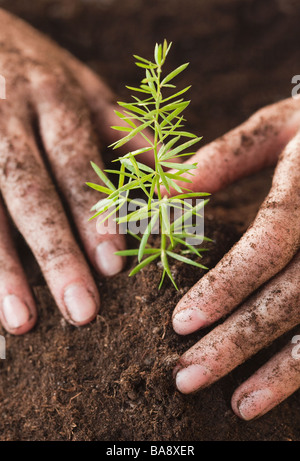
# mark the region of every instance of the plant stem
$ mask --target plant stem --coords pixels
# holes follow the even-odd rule
[[[160,180],[159,182],[160,177],[158,169],[158,133],[157,125],[159,125],[159,115],[161,90],[160,85],[160,79],[161,69],[162,68],[158,67],[157,72],[157,78],[156,85],[157,83],[156,105],[156,110],[154,122],[155,122],[155,131],[154,148],[155,162],[156,180],[156,184],[158,199],[161,200],[162,196],[161,197],[160,186]]]
[[[161,254],[165,253],[166,249],[166,235],[163,231],[161,235]]]

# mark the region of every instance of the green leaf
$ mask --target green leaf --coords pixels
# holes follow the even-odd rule
[[[132,165],[137,176],[138,177],[140,177],[144,175],[144,173],[140,171],[136,160],[134,156],[130,153],[129,154],[128,153],[129,157],[129,158]]]
[[[181,128],[183,125],[181,123],[183,120],[183,116],[179,116],[181,117],[177,117],[177,121],[175,122],[168,122],[167,125],[167,129],[166,127],[163,131],[165,139],[166,138],[170,136],[173,136],[173,134],[176,130],[177,128]],[[166,118],[164,114],[161,114],[162,117],[164,122],[166,121]],[[168,127],[169,124],[169,129]]]
[[[157,166],[160,178],[162,182],[162,183],[166,189],[168,193],[170,193],[170,189],[167,178],[162,168],[161,168],[160,164],[157,164]]]
[[[173,131],[172,134],[173,135],[181,137],[196,138],[197,136],[195,134],[184,131]]]
[[[152,123],[152,121],[148,121],[144,123],[133,129],[131,133],[119,141],[116,142],[110,145],[110,148],[112,145],[114,149],[121,147],[142,131]]]
[[[154,194],[155,193],[156,181],[153,180],[152,183],[151,188],[149,194],[148,204],[149,210],[151,206],[153,202],[152,203]]]
[[[194,214],[196,213],[202,208],[210,201],[208,200],[204,200],[202,201],[178,218],[171,224],[171,228],[172,232],[175,228],[176,230],[176,226],[183,223],[188,219]]]
[[[164,269],[163,272],[159,285],[158,289],[160,290],[164,281],[166,273],[166,272]]]
[[[115,252],[114,254],[121,256],[136,256],[138,255],[139,249],[131,249],[127,250],[124,250]],[[144,250],[144,254],[155,254],[160,253],[160,249],[150,249],[147,248]]]
[[[89,220],[91,220],[107,211],[108,210],[112,207],[116,210],[116,206],[120,204],[120,208],[125,201],[124,200],[124,199],[115,200],[111,200],[110,198],[100,200],[96,205],[93,206],[91,211],[97,210],[96,211],[98,212],[96,214],[89,218]]]
[[[197,137],[195,138],[190,140],[173,149],[163,156],[163,158],[164,160],[170,158],[176,157],[179,153],[195,144],[201,140],[203,138],[201,137]]]
[[[98,212],[88,219],[88,221],[90,221],[94,219],[99,216],[102,212],[103,211],[98,211]]]
[[[112,215],[116,214],[116,213],[120,207],[120,206],[118,207],[113,209],[110,213],[106,214],[102,220],[97,223],[101,224],[108,220]],[[115,219],[114,221],[116,221]]]
[[[112,182],[111,182],[99,167],[93,162],[91,162],[91,165],[95,172],[106,186],[113,191],[116,189]]]
[[[154,84],[154,80],[151,76],[149,71],[147,70],[146,69],[147,80],[148,86],[151,91],[152,94],[155,99],[156,99],[157,95],[157,89],[156,89]]]
[[[161,127],[163,128],[165,126],[169,123],[183,111],[190,103],[190,101],[185,101],[187,102],[181,103],[179,104],[177,108],[166,117],[165,118],[161,123]]]
[[[133,233],[128,229],[127,232],[127,234],[134,238],[140,242],[141,240],[141,238],[137,235]]]
[[[192,265],[196,267],[208,270],[208,268],[192,260],[181,255],[167,250],[167,254],[171,257],[184,263]]]
[[[180,138],[180,136],[179,136],[172,138],[167,144],[163,144],[158,153],[158,157],[159,159],[163,157],[165,153],[169,151],[173,146]]]
[[[195,254],[199,257],[202,258],[202,256],[197,249],[183,240],[177,237],[176,238],[174,234],[173,237],[174,241],[175,241],[185,246],[189,249],[189,251]]]
[[[148,110],[147,106],[151,105],[155,105],[155,102],[152,97],[150,97],[144,100],[140,100],[137,96],[133,95],[132,94],[132,98],[137,102],[133,102],[132,104],[147,108],[147,110]]]
[[[142,238],[139,249],[138,254],[138,261],[140,262],[145,252],[145,247],[146,245],[153,228],[154,228],[155,225],[159,216],[159,214],[157,211],[152,217]]]
[[[156,65],[151,63],[152,64],[146,64],[138,62],[134,63],[136,64],[136,66],[146,69],[152,69],[157,67]]]
[[[152,262],[160,256],[160,253],[156,253],[158,254],[154,254],[145,259],[139,264],[130,272],[129,276],[132,276],[139,272],[139,271]]]
[[[163,45],[163,62],[164,62],[167,56],[172,45],[172,42],[169,43],[171,44],[168,44],[166,39],[165,38]]]
[[[197,192],[195,193],[190,193],[177,195],[173,198],[176,199],[192,198],[196,197],[194,198],[205,196],[209,196],[212,194],[208,193]],[[171,197],[170,201],[174,200]]]
[[[132,120],[123,113],[116,110],[114,110],[114,113],[122,120],[126,121],[132,128],[136,128],[136,126],[134,122],[132,122]]]
[[[142,178],[132,181],[129,182],[123,186],[114,191],[111,195],[110,198],[112,198],[116,197],[121,193],[130,189],[134,189],[139,187],[141,182],[143,183],[150,179],[153,176],[151,175],[147,175]]]
[[[197,168],[197,163],[190,164],[186,164],[167,162],[162,162],[161,160],[160,164],[166,167],[179,170],[182,171],[186,171]]]
[[[176,234],[178,233],[174,234],[177,237],[183,238],[187,238],[192,239],[192,238],[200,240],[199,239],[199,235],[195,234],[185,233]],[[213,242],[213,240],[207,237],[200,235],[202,236],[200,236],[203,241]],[[204,251],[204,250],[205,249],[201,250]],[[206,249],[205,250],[206,252]]]
[[[169,186],[176,190],[177,192],[182,193],[182,189],[178,184],[168,177],[168,180]]]
[[[181,250],[181,253],[182,255],[187,254],[191,254],[191,251],[188,249],[184,250]],[[206,252],[210,250],[205,248],[201,248],[196,251],[201,252]]]
[[[131,152],[130,152],[122,157],[115,159],[111,161],[114,162],[120,161],[120,162],[125,158],[129,158],[130,154],[133,156],[136,156],[140,154],[144,153],[153,149],[153,146],[149,147],[142,148]]]
[[[119,199],[116,197],[112,199],[111,199],[110,195],[109,197],[103,198],[98,201],[91,209],[91,211],[98,211],[102,210],[107,209],[112,206],[116,206],[117,203],[118,205],[120,199]],[[122,199],[123,201],[123,198]]]
[[[118,218],[118,222],[119,224],[131,221],[132,222],[136,221],[149,217],[149,214],[151,217],[151,212],[148,207],[148,205],[146,205],[142,207],[133,211],[125,216]]]
[[[180,73],[186,69],[189,64],[190,63],[185,63],[177,68],[169,74],[162,80],[161,85],[162,86],[173,79],[174,78]]]
[[[116,170],[106,169],[105,172],[112,174],[117,174],[124,177],[128,177],[132,179],[136,179],[136,176],[132,174],[128,173],[124,171],[124,172],[120,170]],[[119,185],[118,187],[122,187],[123,184]],[[121,166],[121,169],[123,164],[125,169],[125,165],[123,163]]]
[[[149,94],[150,92],[148,88],[149,87],[145,87],[148,89],[147,90],[144,88],[138,87],[140,88],[136,87],[126,86],[126,88],[133,91],[140,92],[145,94]]]
[[[192,181],[188,179],[181,176],[182,173],[173,174],[171,173],[166,172],[165,174],[168,178],[183,182],[188,183],[192,183]]]
[[[177,194],[176,196],[168,198],[168,203],[169,201],[170,206],[174,206],[174,207],[178,205],[178,207],[182,208],[181,206],[182,204],[185,208],[186,206],[189,207],[191,210],[193,207],[193,205],[189,203],[184,200],[180,199],[179,200]]]
[[[136,104],[130,104],[122,102],[118,102],[118,105],[126,109],[127,110],[137,113],[144,116],[148,114],[147,111],[143,110],[135,105]]]
[[[136,162],[138,166],[139,169],[146,172],[151,173],[152,173],[154,176],[155,172],[152,168],[147,165],[144,164],[140,162]]]
[[[181,90],[178,92],[162,100],[161,102],[164,103],[181,95],[187,92],[191,87],[191,85],[187,87],[182,90]]]
[[[132,131],[132,127],[120,126],[111,126],[111,128],[115,130],[124,132],[128,132]]]
[[[125,165],[121,164],[120,169],[120,175],[119,179],[118,188],[119,190],[122,186],[123,187],[125,179]]]
[[[156,43],[155,48],[154,55],[156,64],[159,66],[161,65],[162,61],[162,45],[158,45],[158,43]]]
[[[168,214],[168,208],[166,203],[164,202],[162,202],[161,204],[160,202],[161,219],[162,229],[162,233],[166,234],[170,236],[170,218]]]
[[[146,59],[135,54],[136,55],[133,55],[134,58],[141,61],[142,62],[143,62],[150,65],[155,65],[152,62]]]
[[[150,88],[146,85],[141,84],[140,87],[141,89],[145,90],[146,93],[152,94]]]
[[[173,111],[175,109],[180,108],[182,104],[189,103],[191,102],[189,101],[183,101],[183,99],[176,101],[174,101],[171,103],[165,105],[160,108],[160,112],[166,113],[167,112]]]
[[[168,276],[171,281],[176,289],[177,291],[178,289],[178,288],[171,273],[168,262],[166,253],[164,250],[161,255],[161,259],[164,269]]]
[[[100,192],[104,193],[108,195],[110,195],[112,191],[110,191],[112,190],[107,188],[90,182],[86,182],[86,186],[87,185],[91,188]]]

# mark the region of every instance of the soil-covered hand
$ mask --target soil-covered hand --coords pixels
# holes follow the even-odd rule
[[[192,160],[199,162],[191,188],[195,190],[214,192],[237,179],[270,165],[277,163],[270,192],[261,207],[254,221],[240,240],[211,271],[206,274],[182,299],[176,307],[173,316],[173,325],[176,332],[185,335],[211,324],[239,307],[233,314],[204,337],[181,357],[175,370],[177,388],[183,393],[190,393],[207,386],[219,379],[284,333],[300,323],[300,166],[300,100],[289,99],[261,109],[242,125],[198,151]],[[289,344],[236,390],[232,398],[232,407],[237,415],[246,420],[262,415],[289,396],[300,387],[300,363],[299,344],[300,336],[294,335]]]
[[[115,132],[109,128],[115,122],[112,104],[113,95],[94,73],[65,51],[25,23],[0,9],[0,66],[2,98],[5,77],[6,99],[0,99],[0,188],[2,199],[0,195],[0,321],[7,331],[14,334],[22,334],[31,329],[36,320],[36,307],[23,270],[14,247],[7,212],[27,241],[41,268],[58,306],[66,319],[74,325],[86,324],[96,316],[100,302],[98,292],[83,252],[73,236],[65,208],[69,210],[89,260],[100,273],[110,276],[120,271],[123,264],[121,257],[114,255],[115,251],[125,248],[122,236],[110,234],[101,235],[95,231],[94,225],[88,222],[90,208],[99,199],[99,195],[84,185],[84,181],[94,181],[90,160],[101,165],[94,125],[105,143],[115,142]]]

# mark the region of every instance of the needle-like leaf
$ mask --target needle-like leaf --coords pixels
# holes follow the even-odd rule
[[[193,234],[190,227],[181,228],[195,216],[201,217],[199,212],[208,200],[203,200],[194,206],[193,199],[208,196],[205,192],[196,193],[177,183],[192,183],[185,175],[193,176],[192,171],[202,166],[195,163],[180,163],[179,157],[192,155],[189,148],[203,139],[185,130],[183,112],[191,102],[185,101],[183,95],[189,90],[190,86],[172,92],[176,87],[172,81],[189,65],[184,63],[163,77],[162,68],[172,45],[165,40],[162,44],[156,43],[154,51],[154,62],[134,54],[136,65],[144,70],[145,74],[139,87],[127,86],[134,94],[131,102],[118,102],[121,109],[114,112],[122,122],[111,127],[124,136],[110,146],[114,149],[123,147],[138,136],[138,145],[144,140],[145,146],[126,153],[113,161],[120,163],[120,169],[109,168],[103,171],[92,162],[93,169],[101,180],[99,185],[88,181],[88,186],[107,196],[95,204],[91,211],[96,212],[91,219],[102,215],[102,223],[112,218],[120,225],[127,225],[127,233],[138,241],[138,248],[119,251],[115,254],[122,256],[137,256],[139,262],[129,275],[134,275],[156,259],[160,259],[162,267],[162,275],[159,285],[160,289],[167,275],[177,290],[177,285],[169,265],[169,258],[201,268],[206,268],[193,259],[189,259],[188,255],[194,255],[200,258],[205,248],[195,248],[199,243],[209,239],[201,235]],[[150,151],[153,153],[153,164],[149,166],[141,162],[137,156]],[[138,222],[145,224],[143,235],[137,235],[131,231],[130,224]],[[152,247],[149,243],[150,235],[159,231],[160,243],[158,247]],[[169,195],[171,190],[178,192],[177,197],[162,196],[162,186]],[[132,197],[132,192],[141,192],[146,199],[142,203],[140,198]],[[117,188],[105,173],[114,175],[118,182]],[[167,97],[162,94],[168,88]],[[181,138],[189,138],[184,143]],[[154,199],[156,191],[158,199]],[[179,246],[179,252],[175,250]]]

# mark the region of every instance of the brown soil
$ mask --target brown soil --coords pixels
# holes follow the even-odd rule
[[[130,260],[126,271],[110,280],[97,279],[102,299],[102,309],[96,320],[88,327],[74,328],[62,320],[37,266],[21,237],[17,236],[21,255],[39,306],[39,321],[34,331],[22,337],[14,337],[7,334],[7,359],[0,362],[0,440],[154,440],[158,441],[247,440],[300,440],[299,423],[300,405],[298,392],[262,418],[248,423],[239,420],[231,411],[230,400],[234,389],[281,346],[284,337],[218,382],[198,394],[185,396],[176,391],[172,376],[172,369],[178,356],[209,330],[180,339],[173,331],[169,320],[175,304],[203,273],[176,263],[172,268],[181,290],[177,293],[168,281],[158,293],[159,269],[154,264],[134,278],[128,278]],[[205,143],[234,127],[261,106],[290,96],[292,75],[299,73],[299,49],[298,45],[299,11],[292,1],[253,0],[184,0],[153,0],[91,1],[76,0],[27,2],[2,0],[0,5],[19,15],[50,35],[99,72],[121,96],[128,97],[123,84],[136,84],[139,79],[131,58],[133,52],[150,58],[155,42],[166,38],[175,44],[169,61],[171,67],[190,61],[191,65],[185,73],[186,84],[194,84],[191,92],[192,106],[186,115],[191,129],[204,137]],[[272,173],[268,170],[238,183],[213,197],[206,211],[206,235],[216,240],[202,262],[212,268],[239,237],[253,218],[269,187]]]

